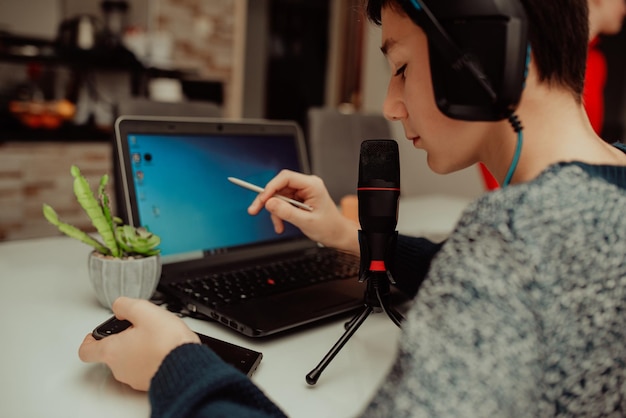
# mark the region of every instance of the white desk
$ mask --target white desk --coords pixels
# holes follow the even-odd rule
[[[84,336],[112,314],[97,302],[88,279],[86,263],[89,247],[70,238],[60,237],[0,243],[0,328],[3,332],[0,353],[0,417],[56,417],[148,417],[150,412],[147,395],[115,381],[106,365],[84,364],[77,357],[77,350]],[[199,332],[260,351],[265,356],[252,379],[291,417],[352,417],[357,415],[368,402],[393,361],[399,329],[383,314],[371,314],[323,373],[315,387],[306,384],[305,375],[313,369],[342,334],[344,319],[270,340],[256,340],[241,336],[217,324],[186,318],[191,328]],[[458,215],[458,210],[450,210],[446,226],[451,226]],[[413,210],[430,210],[427,201],[426,207],[416,203]],[[423,213],[424,220],[437,214]]]
[[[401,233],[416,236],[424,236],[436,240],[441,240],[453,229],[461,214],[461,213],[472,200],[467,198],[444,195],[427,195],[416,197],[401,197],[400,200],[397,229]]]

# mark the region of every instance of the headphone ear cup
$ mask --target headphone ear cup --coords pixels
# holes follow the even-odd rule
[[[449,36],[464,54],[465,59],[470,59],[475,67],[485,76],[496,95],[495,102],[465,65],[453,65],[444,58],[437,47],[429,42],[429,52],[431,73],[437,106],[447,116],[456,119],[475,121],[495,121],[504,119],[514,110],[520,98],[524,83],[526,69],[525,65],[527,49],[525,27],[513,20],[483,19],[459,19],[452,22],[441,22]]]

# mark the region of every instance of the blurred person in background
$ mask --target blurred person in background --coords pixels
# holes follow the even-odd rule
[[[594,130],[598,135],[602,134],[604,118],[604,93],[608,72],[606,59],[600,47],[601,35],[614,35],[620,33],[626,12],[626,0],[588,0],[589,12],[589,44],[583,98],[587,114]]]

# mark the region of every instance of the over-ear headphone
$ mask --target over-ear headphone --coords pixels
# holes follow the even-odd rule
[[[474,121],[494,121],[510,118],[519,102],[526,77],[529,55],[526,14],[520,0],[438,0],[434,1],[420,0],[409,0],[413,7],[408,14],[425,32],[429,43],[430,68],[437,106],[446,115],[455,119]]]

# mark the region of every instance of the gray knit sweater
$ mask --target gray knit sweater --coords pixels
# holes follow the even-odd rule
[[[365,412],[365,416],[388,417],[421,416],[467,417],[626,416],[626,215],[626,170],[622,167],[594,166],[576,163],[551,166],[532,182],[509,187],[487,194],[467,208],[455,229],[436,256],[403,325],[398,358],[382,388]]]

